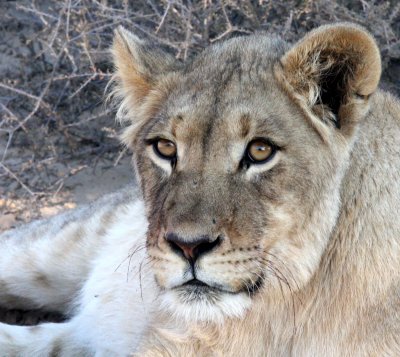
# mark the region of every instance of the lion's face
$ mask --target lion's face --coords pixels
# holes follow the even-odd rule
[[[158,82],[146,94],[145,103],[140,124],[125,134],[125,141],[133,147],[136,167],[146,204],[149,227],[147,240],[148,252],[156,281],[160,288],[165,308],[188,319],[217,320],[227,316],[241,316],[250,305],[266,296],[299,289],[305,285],[317,268],[338,213],[340,180],[346,166],[351,140],[342,136],[329,121],[323,123],[326,129],[323,133],[311,123],[301,105],[295,104],[279,79],[277,63],[285,48],[282,43],[262,37],[252,37],[233,40],[204,52],[190,64],[158,77]]]
[[[286,284],[295,289],[307,280],[315,269],[326,241],[326,233],[320,229],[329,230],[337,210],[336,189],[333,184],[341,159],[334,156],[279,87],[273,75],[271,63],[255,50],[246,57],[226,53],[230,46],[210,58],[206,55],[183,75],[176,78],[160,108],[139,131],[134,150],[137,154],[137,168],[142,184],[149,220],[148,249],[156,279],[170,307],[184,311],[180,306],[185,305],[191,316],[209,319],[221,313],[239,315],[258,294],[265,294]],[[250,151],[257,145],[269,156],[260,162],[251,160]],[[177,150],[173,158],[161,157],[158,147],[163,151],[167,139]],[[192,252],[197,256],[186,258],[181,246],[185,244],[203,252]],[[323,216],[318,214],[328,203],[329,211]]]

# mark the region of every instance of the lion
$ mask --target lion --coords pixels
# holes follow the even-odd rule
[[[137,187],[128,187],[89,206],[7,232],[0,237],[0,304],[5,308],[44,309],[60,312],[68,318],[62,323],[48,323],[26,328],[0,324],[0,350],[2,356],[249,356],[400,356],[400,341],[400,104],[393,96],[378,89],[381,72],[380,50],[367,30],[353,24],[341,23],[316,28],[293,46],[276,37],[258,34],[214,44],[189,62],[182,63],[158,47],[143,40],[121,27],[116,32],[112,50],[115,68],[113,97],[119,102],[117,117],[127,125],[122,136],[123,143],[132,148]]]

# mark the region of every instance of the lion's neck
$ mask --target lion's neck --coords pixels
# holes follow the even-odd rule
[[[373,336],[377,335],[376,326],[382,325],[378,321],[389,320],[393,311],[383,309],[396,303],[400,307],[399,293],[400,289],[400,220],[397,215],[400,210],[400,187],[396,178],[400,177],[400,157],[399,147],[394,147],[395,141],[382,143],[382,137],[399,137],[400,131],[395,115],[391,112],[397,104],[388,102],[385,94],[378,93],[372,105],[372,110],[361,126],[350,160],[350,164],[341,186],[341,208],[337,223],[321,261],[318,271],[307,287],[300,293],[300,297],[305,303],[298,305],[299,324],[303,325],[307,335],[316,336],[322,340],[333,342],[338,346],[343,342],[347,349],[351,343],[357,343],[364,339],[373,344]],[[357,341],[349,342],[357,331]]]
[[[351,300],[359,306],[363,303],[368,303],[368,299],[374,300],[399,279],[400,237],[400,220],[398,216],[400,209],[400,185],[396,183],[400,174],[400,151],[398,147],[394,147],[395,142],[382,142],[382,137],[398,137],[400,133],[398,124],[390,111],[391,107],[388,102],[385,94],[378,93],[372,105],[373,109],[362,124],[350,160],[350,164],[342,183],[341,199],[342,205],[336,226],[333,232],[314,283],[315,285],[329,287],[331,294],[335,292],[347,300],[347,306]],[[346,297],[347,292],[352,294],[352,298]],[[379,284],[373,283],[379,277]],[[379,113],[379,124],[376,114]]]

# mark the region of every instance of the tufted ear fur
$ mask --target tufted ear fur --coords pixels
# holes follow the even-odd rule
[[[357,122],[367,113],[369,96],[377,89],[381,73],[381,63],[379,50],[372,36],[361,27],[351,24],[338,24],[320,27],[308,34],[284,55],[276,69],[277,76],[293,99],[299,103],[319,133],[324,137],[329,134],[329,125],[324,125],[332,123],[345,135],[351,135]]]
[[[117,102],[118,106],[117,118],[121,121],[127,121],[131,126],[124,132],[122,140],[128,144],[129,136],[131,139],[134,133],[134,128],[139,126],[146,116],[146,110],[156,105],[157,98],[153,98],[152,104],[147,102],[150,96],[157,97],[157,91],[156,89],[166,76],[178,68],[179,64],[174,57],[163,51],[159,48],[142,40],[124,28],[120,26],[115,32],[114,40],[111,51],[115,68],[113,79],[114,88],[112,95]]]

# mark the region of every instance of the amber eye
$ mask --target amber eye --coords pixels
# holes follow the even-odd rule
[[[153,144],[154,149],[157,154],[162,158],[169,160],[175,159],[177,151],[175,143],[169,140],[165,139],[157,139]]]
[[[258,163],[262,163],[268,160],[273,155],[275,151],[272,145],[268,144],[265,140],[260,139],[256,139],[249,143],[248,147],[247,148],[247,155],[251,162]]]

